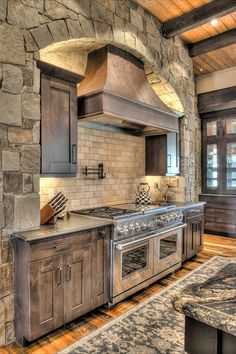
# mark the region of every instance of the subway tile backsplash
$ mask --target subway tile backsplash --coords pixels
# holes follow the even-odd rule
[[[128,202],[134,201],[135,197],[135,191],[140,181],[144,176],[144,138],[113,132],[104,131],[92,128],[78,127],[78,172],[76,178],[40,178],[40,201],[42,206],[49,200],[51,196],[61,190],[68,199],[68,210],[75,209]],[[104,162],[104,167],[106,174],[106,179],[100,180],[96,177],[87,177],[82,173],[84,166],[93,167],[97,167],[99,162]]]

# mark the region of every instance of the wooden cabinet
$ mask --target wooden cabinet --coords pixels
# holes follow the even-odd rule
[[[169,133],[162,135],[150,136],[146,137],[146,175],[155,176],[174,176],[179,174],[179,133]]]
[[[186,209],[184,215],[184,221],[187,225],[186,229],[184,230],[182,242],[182,261],[186,260],[196,255],[200,251],[202,250],[203,246],[204,221],[204,206],[194,207],[195,208]]]
[[[64,177],[71,176],[75,176],[77,171],[77,122],[78,118],[77,111],[77,83],[81,81],[84,77],[42,62],[38,62],[38,66],[41,70],[41,153],[41,174],[47,176],[60,176]]]
[[[15,302],[16,324],[16,337],[18,342],[22,345],[37,338],[86,313],[95,308],[108,302],[109,292],[109,250],[110,230],[109,226],[101,229],[96,229],[90,232],[74,234],[54,239],[49,239],[36,242],[25,242],[24,240],[14,237],[12,241],[14,250],[15,266],[15,283],[16,287]],[[19,278],[19,271],[21,275]]]
[[[204,118],[202,124],[202,148],[203,174],[202,179],[203,185],[202,187],[203,193],[216,194],[236,194],[236,115],[227,117]]]
[[[199,199],[206,202],[205,215],[205,224],[204,228],[206,233],[220,234],[227,236],[236,236],[236,220],[235,216],[236,208],[236,115],[235,110],[219,111],[204,114],[201,116],[202,120],[202,193]]]
[[[234,195],[231,196],[227,195],[220,195],[200,194],[200,200],[206,202],[205,211],[205,222],[204,227],[205,233],[213,234],[217,234],[227,236],[231,236],[231,237],[236,235],[236,196]]]

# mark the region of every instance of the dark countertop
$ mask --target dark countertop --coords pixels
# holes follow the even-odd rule
[[[225,265],[221,267],[216,274],[205,281],[201,283],[195,283],[185,287],[184,289],[178,292],[172,300],[174,306],[177,311],[206,324],[236,336],[236,261],[228,260],[227,258]]]
[[[172,203],[176,205],[176,207],[180,207],[186,209],[195,207],[204,205],[205,204],[207,203],[203,201],[194,201],[190,202],[174,202]]]
[[[70,233],[83,231],[91,229],[108,225],[113,225],[113,222],[111,220],[74,214],[70,214],[70,217],[57,221],[55,225],[48,225],[42,226],[37,229],[15,232],[14,231],[13,236],[20,238],[26,241],[33,241],[41,239],[69,234]],[[175,204],[177,208],[189,208],[194,207],[205,204],[205,202],[168,202],[167,205]],[[163,212],[167,211],[165,203],[163,206]],[[161,209],[158,211],[161,212]]]
[[[21,231],[13,233],[13,236],[20,238],[28,242],[46,238],[64,235],[69,234],[74,232],[78,232],[96,228],[110,225],[114,224],[110,220],[78,215],[69,215],[71,217],[59,220],[53,225],[48,225],[42,226],[37,229],[25,231]]]

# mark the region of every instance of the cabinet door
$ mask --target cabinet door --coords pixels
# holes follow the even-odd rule
[[[164,135],[152,136],[146,137],[145,141],[146,145],[146,175],[155,176],[165,176],[167,171],[167,136],[166,134]]]
[[[206,193],[217,193],[221,192],[222,188],[222,144],[223,128],[220,119],[210,119],[206,120],[203,120],[202,131],[202,173],[203,191]]]
[[[191,218],[193,219],[188,219],[187,222],[186,237],[187,235],[187,259],[191,258],[192,257],[196,254],[195,245],[195,231],[197,227],[196,224],[195,218]]]
[[[204,225],[204,216],[202,215],[198,217],[198,219],[196,228],[195,239],[195,244],[196,254],[202,250],[203,248],[203,243]]]
[[[59,176],[75,175],[77,171],[77,106],[76,85],[72,83],[42,74],[41,85],[42,120],[41,121],[41,171],[42,175]]]
[[[97,230],[93,231],[93,248],[92,255],[93,253],[92,260],[92,308],[95,308],[104,304],[108,302],[109,292],[109,255],[110,233],[110,228],[103,228],[105,229]]]
[[[181,259],[182,257],[182,262],[186,260],[187,258],[187,228],[185,228],[184,230],[183,228],[182,244],[182,252],[181,252],[182,254]]]
[[[30,325],[31,329],[29,338],[27,340],[32,340],[39,337],[60,326],[63,324],[63,295],[62,256],[55,256],[30,263]]]
[[[167,175],[174,175],[172,176],[179,174],[179,134],[175,133],[168,133],[167,136]]]
[[[92,270],[91,245],[85,247],[66,254],[65,254],[63,258],[64,268],[64,284],[65,282],[64,291],[64,315],[65,323],[69,322],[83,314],[87,312],[91,309],[91,282]]]

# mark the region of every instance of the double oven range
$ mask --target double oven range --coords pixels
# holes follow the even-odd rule
[[[174,207],[176,205],[148,205],[124,204],[113,206],[73,211],[74,213],[101,218],[111,219],[114,225],[111,240],[111,257],[110,282],[111,286],[110,293],[110,306],[116,303],[180,267],[181,263],[182,235],[184,227],[182,209]]]

